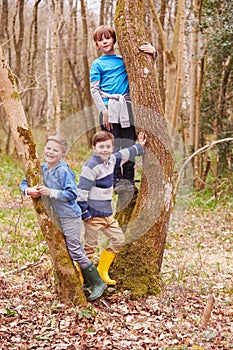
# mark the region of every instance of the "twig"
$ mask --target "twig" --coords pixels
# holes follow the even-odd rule
[[[38,265],[42,263],[43,263],[43,262],[45,258],[44,256],[42,259],[34,263],[30,263],[27,265],[20,268],[17,268],[4,273],[3,275],[6,276],[4,275],[16,274],[28,269],[29,269]]]
[[[209,321],[211,314],[212,311],[214,306],[215,300],[214,296],[212,295],[211,294],[208,298],[207,303],[202,316],[200,323],[200,328],[205,328],[207,325]]]
[[[186,160],[183,164],[178,174],[177,180],[174,189],[174,195],[176,195],[177,189],[182,176],[182,174],[186,165],[197,155],[205,152],[217,144],[227,142],[232,142],[233,140],[233,138],[225,138],[223,139],[217,140],[210,143],[197,150],[188,158]]]

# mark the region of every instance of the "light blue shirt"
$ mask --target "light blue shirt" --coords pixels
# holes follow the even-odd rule
[[[99,80],[99,86],[101,91],[110,94],[119,94],[124,95],[129,93],[129,88],[128,77],[124,63],[121,55],[103,55],[95,60],[91,66],[90,75],[90,82],[92,83]],[[103,98],[106,105],[108,102],[108,98]]]

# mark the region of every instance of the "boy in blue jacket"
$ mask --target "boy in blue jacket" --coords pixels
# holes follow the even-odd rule
[[[81,220],[81,210],[76,200],[77,196],[77,188],[73,171],[69,167],[63,160],[67,150],[67,142],[61,136],[51,136],[47,138],[44,150],[44,157],[46,162],[41,165],[43,175],[44,185],[37,185],[33,187],[28,187],[27,181],[23,180],[20,187],[24,194],[33,198],[37,198],[41,196],[49,198],[51,214],[53,211],[58,218],[59,225],[65,239],[68,251],[72,260],[77,262],[79,265],[83,275],[84,281],[88,281],[92,291],[87,300],[94,300],[101,296],[106,288],[106,284],[101,278],[96,268],[86,255],[83,247],[80,242]]]
[[[113,261],[116,254],[125,241],[125,236],[117,221],[113,217],[112,201],[114,172],[115,168],[121,166],[128,161],[135,161],[135,156],[141,156],[146,142],[144,133],[140,132],[138,136],[138,143],[128,148],[123,149],[113,154],[114,138],[113,134],[107,131],[99,131],[93,137],[94,154],[91,158],[82,168],[78,188],[78,203],[82,211],[82,217],[84,221],[85,231],[84,239],[85,241],[84,248],[88,257],[92,260],[98,243],[98,232],[102,231],[109,240],[107,248],[102,250],[97,268],[102,279],[109,285],[115,285],[116,281],[110,278],[108,272],[110,266]]]

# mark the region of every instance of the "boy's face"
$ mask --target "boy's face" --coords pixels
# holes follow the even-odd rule
[[[62,151],[62,146],[57,143],[57,142],[50,140],[48,140],[44,149],[44,156],[45,160],[48,164],[49,168],[54,168],[64,156],[63,152]]]
[[[96,155],[100,156],[104,163],[105,162],[106,162],[111,155],[113,151],[113,144],[112,140],[108,140],[101,142],[96,142],[98,143],[94,146],[94,150],[96,154]]]
[[[101,52],[102,54],[106,55],[110,55],[114,54],[114,39],[111,37],[107,37],[103,35],[101,39],[96,41],[96,45]]]

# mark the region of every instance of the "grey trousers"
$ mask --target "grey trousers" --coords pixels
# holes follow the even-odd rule
[[[59,218],[59,221],[62,232],[63,232],[66,243],[67,248],[69,253],[72,260],[78,262],[79,265],[81,269],[85,269],[87,267],[91,264],[91,262],[88,258],[80,241],[81,223],[81,218],[79,217],[61,217],[63,218]]]

